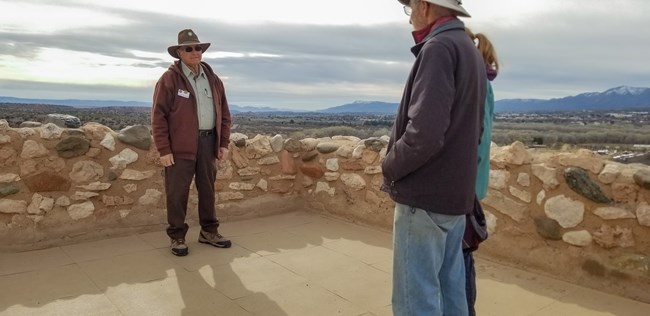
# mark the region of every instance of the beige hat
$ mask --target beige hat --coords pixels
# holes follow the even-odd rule
[[[451,9],[457,12],[458,16],[471,17],[469,13],[462,7],[462,1],[460,0],[421,0],[427,2]],[[410,0],[398,0],[400,3],[407,6],[410,5]]]
[[[202,47],[202,51],[205,52],[212,43],[201,43],[198,37],[195,32],[190,29],[183,29],[178,34],[178,45],[169,46],[167,50],[169,54],[175,58],[180,59],[177,53],[177,48],[184,46],[200,45]]]

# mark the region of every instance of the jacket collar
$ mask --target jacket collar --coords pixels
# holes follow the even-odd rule
[[[433,22],[423,28],[419,30],[413,31],[412,34],[416,44],[422,42],[431,31],[434,28],[440,25],[452,20],[457,19],[455,16],[444,16],[437,19]]]
[[[451,30],[458,30],[456,29],[464,30],[464,24],[461,20],[455,19],[443,23],[438,25],[434,25],[434,26],[426,37],[420,42],[411,48],[411,52],[416,56],[417,56],[424,45],[432,38],[441,33]]]

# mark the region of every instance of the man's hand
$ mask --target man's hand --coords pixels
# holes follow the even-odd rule
[[[228,156],[229,150],[229,149],[224,147],[220,147],[219,149],[218,156],[218,160],[226,160]]]
[[[160,159],[161,164],[165,167],[168,167],[174,164],[174,161],[173,154],[166,154],[168,155],[161,156]]]

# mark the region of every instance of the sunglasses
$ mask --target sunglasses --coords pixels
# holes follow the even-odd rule
[[[201,47],[203,46],[197,45],[193,47],[191,46],[186,46],[184,49],[185,52],[189,53],[193,51],[202,52],[203,48]]]

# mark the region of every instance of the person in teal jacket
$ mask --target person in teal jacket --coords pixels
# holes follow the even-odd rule
[[[486,79],[487,91],[484,106],[483,128],[478,149],[478,166],[476,182],[475,186],[476,196],[479,201],[486,197],[488,188],[490,165],[490,152],[492,131],[492,127],[494,112],[494,95],[491,82],[496,78],[499,69],[499,65],[494,47],[490,41],[484,34],[480,33],[474,34],[470,29],[466,28],[466,32],[475,43],[477,47],[480,51],[486,65],[487,81]],[[465,262],[466,271],[466,295],[468,304],[469,316],[476,316],[474,305],[476,300],[476,278],[473,254],[474,249],[464,249],[463,253]],[[466,222],[466,229],[473,229],[473,226]]]
[[[479,157],[476,183],[475,187],[477,198],[480,200],[484,199],[487,193],[490,167],[490,153],[492,129],[492,125],[494,114],[494,95],[491,80],[487,80],[487,91],[485,103],[485,112],[483,120],[483,128],[478,151]]]

